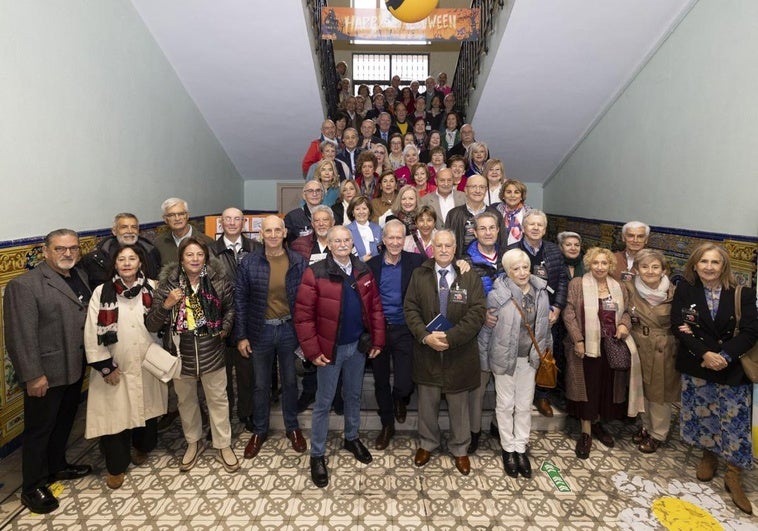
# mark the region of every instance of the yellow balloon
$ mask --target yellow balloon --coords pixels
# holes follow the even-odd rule
[[[410,23],[418,22],[428,17],[437,6],[439,0],[385,0],[385,4],[392,15],[399,20],[403,22]]]

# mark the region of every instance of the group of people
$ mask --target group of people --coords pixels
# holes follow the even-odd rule
[[[416,145],[404,147],[405,167],[377,172],[383,137],[344,130],[342,152],[334,141],[331,121],[325,121],[314,161],[304,160],[303,203],[285,215],[264,218],[257,242],[243,235],[244,214],[232,206],[221,213],[222,234],[216,241],[191,226],[187,201],[170,197],[161,206],[167,230],[152,243],[140,236],[138,219],[130,213],[116,215],[111,235],[80,260],[79,236],[69,228],[53,231],[44,239],[44,263],[8,283],[4,299],[6,346],[24,392],[23,503],[37,513],[52,512],[59,504],[48,488],[50,481],[74,479],[90,473],[90,466],[68,464],[64,449],[77,407],[86,364],[91,366],[85,437],[100,439],[110,489],[122,486],[129,465],[143,465],[158,442],[158,422],[177,410],[187,446],[177,466],[183,472],[193,469],[209,437],[221,467],[232,473],[241,466],[232,444],[231,420],[234,411],[252,434],[244,449],[244,458],[255,459],[268,438],[273,370],[277,369],[286,435],[295,453],[309,450],[297,416],[311,405],[310,470],[313,483],[322,488],[330,483],[325,451],[331,408],[344,414],[343,448],[364,464],[373,456],[359,436],[362,385],[366,365],[370,363],[382,427],[372,446],[379,451],[389,448],[398,423],[405,423],[410,395],[417,393],[419,440],[413,463],[421,468],[445,445],[457,472],[468,475],[481,438],[483,397],[492,378],[496,394],[495,418],[489,429],[500,443],[504,473],[512,477],[532,477],[528,448],[533,404],[542,415],[551,416],[555,391],[535,385],[535,375],[547,350],[553,348],[560,368],[557,394],[565,394],[567,412],[581,421],[575,456],[587,460],[595,440],[610,448],[616,443],[603,422],[640,415],[641,425],[633,440],[641,453],[654,453],[669,437],[673,403],[682,400],[682,440],[704,450],[695,475],[704,482],[714,478],[720,457],[727,461],[726,486],[739,509],[753,511],[742,489],[740,473],[752,465],[750,426],[752,388],[739,359],[758,339],[755,289],[737,289],[725,249],[706,243],[693,250],[678,287],[671,284],[666,256],[647,246],[651,228],[642,222],[629,222],[622,228],[623,252],[595,247],[583,251],[581,234],[560,232],[556,243],[546,240],[547,215],[526,205],[527,186],[506,176],[502,162],[492,158],[468,125],[463,156],[453,154],[435,168],[419,161]],[[180,359],[180,368],[167,385],[144,368],[144,359],[157,347]],[[438,420],[441,400],[447,401],[451,430],[444,445]],[[304,368],[299,397],[296,364]],[[391,151],[384,150],[382,164],[389,163]]]

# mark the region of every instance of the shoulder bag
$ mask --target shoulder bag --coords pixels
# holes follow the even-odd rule
[[[740,357],[740,361],[747,377],[754,383],[758,383],[758,341],[751,348]],[[740,332],[739,328],[741,316],[741,292],[742,286],[737,286],[735,290],[735,311],[736,323],[733,335],[736,337]]]
[[[540,363],[536,372],[535,378],[535,382],[537,386],[545,388],[555,388],[557,385],[557,374],[558,370],[551,348],[546,348],[544,352],[540,352],[539,345],[522,309],[513,297],[512,300],[514,305],[520,314],[522,319],[522,323],[526,329],[533,344],[540,358]]]

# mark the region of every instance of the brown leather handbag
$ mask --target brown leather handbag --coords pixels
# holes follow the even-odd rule
[[[536,372],[535,379],[536,386],[553,389],[557,386],[557,377],[558,369],[551,348],[546,348],[544,352],[540,352],[539,346],[531,327],[527,322],[525,314],[515,299],[511,299],[522,317],[522,323],[525,327],[535,348],[540,356],[540,363]]]
[[[751,348],[740,357],[740,361],[747,377],[754,383],[758,383],[758,341]],[[742,286],[737,286],[735,290],[735,311],[736,323],[733,335],[735,336],[739,335],[739,328],[741,316],[741,294]]]

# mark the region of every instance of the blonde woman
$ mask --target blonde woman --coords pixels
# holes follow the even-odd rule
[[[327,159],[318,162],[315,170],[313,180],[320,182],[324,188],[325,192],[322,204],[332,206],[337,200],[339,196],[339,178],[337,174],[334,161]]]

